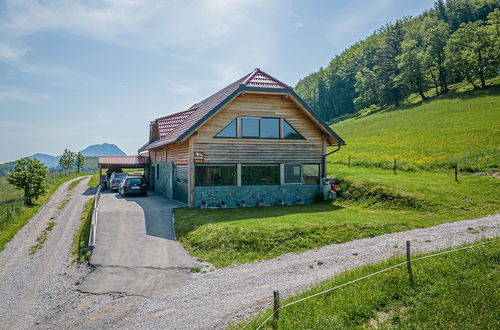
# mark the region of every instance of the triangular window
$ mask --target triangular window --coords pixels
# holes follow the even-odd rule
[[[283,128],[283,138],[286,139],[304,139],[304,137],[299,133],[285,120],[284,119]]]
[[[234,120],[230,122],[227,126],[218,133],[215,137],[222,138],[236,138],[237,136],[237,121],[235,118]]]

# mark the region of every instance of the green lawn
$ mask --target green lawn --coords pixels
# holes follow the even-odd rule
[[[240,263],[273,258],[288,252],[297,252],[326,245],[392,232],[432,226],[437,224],[493,214],[499,212],[498,199],[500,192],[500,186],[497,178],[470,176],[460,176],[461,183],[454,182],[453,176],[441,173],[421,172],[402,172],[396,175],[389,170],[358,167],[347,168],[343,165],[330,166],[330,174],[342,178],[343,198],[333,203],[327,202],[309,205],[283,206],[206,210],[184,208],[175,210],[175,229],[178,240],[193,255],[204,261],[208,261],[219,267]]]
[[[7,182],[7,178],[0,178],[0,252],[4,249],[5,246],[26,223],[38,212],[39,208],[47,202],[58,187],[66,181],[81,175],[86,175],[83,173],[74,173],[70,174],[62,174],[50,175],[47,180],[48,184],[47,192],[35,201],[34,205],[30,206],[24,205],[22,192]]]
[[[350,155],[352,164],[383,167],[388,168],[393,166],[393,160],[397,158],[401,168],[410,169],[421,168],[425,169],[448,168],[457,162],[460,167],[469,171],[485,171],[498,170],[500,164],[500,84],[483,90],[471,91],[454,91],[423,103],[407,104],[397,108],[378,112],[362,118],[345,120],[332,127],[345,140],[347,145],[341,149],[342,151],[329,157],[330,162],[346,164]]]
[[[285,308],[280,311],[279,329],[361,329],[365,328],[406,329],[500,329],[500,297],[497,292],[500,281],[500,239],[486,240],[486,245],[413,262],[414,286],[409,285],[408,276],[404,265],[347,286]],[[282,305],[330,288],[337,286],[401,262],[402,258],[394,258],[380,264],[367,266],[350,271],[328,280],[301,294],[283,301]],[[250,322],[233,325],[233,329],[254,329],[264,321],[272,311],[268,311]]]

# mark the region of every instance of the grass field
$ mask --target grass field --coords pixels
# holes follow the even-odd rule
[[[175,230],[178,239],[190,253],[202,260],[211,262],[218,267],[258,260],[273,258],[288,252],[296,252],[331,244],[403,230],[433,226],[441,223],[474,218],[499,212],[498,197],[500,193],[500,186],[496,178],[467,175],[460,177],[460,183],[455,183],[452,175],[429,172],[404,172],[394,175],[392,171],[375,168],[353,167],[349,168],[343,165],[330,166],[330,175],[337,176],[342,179],[343,198],[333,202],[325,202],[311,205],[277,206],[258,208],[244,208],[209,210],[191,209],[175,209]]]
[[[92,212],[94,206],[94,202],[95,198],[91,198],[85,204],[81,214],[80,221],[80,225],[78,230],[73,237],[72,254],[76,261],[81,262],[90,259],[90,252],[86,251],[88,244],[90,233],[91,226]]]
[[[47,192],[35,201],[34,205],[30,206],[24,205],[22,192],[7,182],[7,178],[0,178],[0,252],[4,249],[5,246],[15,235],[29,220],[33,216],[38,212],[39,208],[47,202],[58,187],[66,181],[78,176],[85,175],[84,173],[71,173],[73,174],[51,175],[47,178],[48,185]]]
[[[347,145],[341,149],[342,151],[329,157],[329,162],[346,163],[351,155],[351,163],[355,165],[374,166],[389,168],[393,166],[393,159],[397,158],[401,169],[426,169],[449,168],[456,163],[464,170],[476,172],[498,170],[500,165],[500,84],[483,90],[471,91],[454,91],[423,103],[407,104],[396,108],[378,112],[362,118],[345,120],[332,127],[345,140]]]
[[[484,241],[486,245],[413,262],[414,286],[410,286],[405,266],[401,266],[353,284],[296,304],[281,310],[277,329],[360,329],[364,328],[407,329],[500,329],[500,320],[498,288],[500,281],[500,239]],[[328,280],[301,294],[283,301],[282,305],[350,281],[404,261],[400,258],[394,258],[380,264],[367,266],[344,273],[332,279]],[[272,311],[267,312],[248,323],[243,323],[233,326],[234,329],[256,329]]]

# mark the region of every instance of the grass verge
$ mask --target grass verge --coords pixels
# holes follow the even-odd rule
[[[410,287],[406,270],[404,265],[347,286],[293,305],[280,311],[279,329],[350,329],[354,328],[419,329],[498,329],[500,325],[498,286],[500,279],[500,239],[485,240],[486,245],[412,262],[415,284]],[[403,258],[394,258],[382,263],[363,267],[342,274],[324,282],[301,294],[283,301],[282,305],[342,284],[402,262]],[[267,312],[249,322],[233,325],[233,329],[254,329],[264,321],[271,311]]]
[[[95,187],[99,185],[99,173],[97,172],[92,175],[88,183],[88,186],[91,187]]]
[[[497,178],[479,177],[470,175],[461,177],[461,183],[454,182],[453,177],[442,173],[418,172],[405,172],[395,175],[389,170],[358,167],[348,169],[346,165],[331,166],[331,172],[342,179],[342,198],[332,203],[326,202],[309,205],[277,206],[258,208],[244,208],[209,210],[193,209],[175,209],[175,229],[177,238],[188,251],[199,259],[213,263],[217,268],[235,264],[273,258],[289,252],[298,252],[331,244],[416,228],[428,227],[447,222],[474,218],[497,213],[499,209],[497,198],[500,194],[500,186]]]
[[[48,237],[49,232],[51,232],[56,224],[56,222],[52,221],[47,224],[47,226],[42,233],[37,239],[37,244],[31,246],[30,250],[30,254],[33,255],[39,250],[43,247],[43,245],[47,239]]]
[[[84,178],[81,178],[81,179],[73,181],[73,183],[72,181],[68,187],[68,191],[72,191]]]
[[[73,237],[72,254],[78,262],[84,262],[90,258],[91,252],[86,250],[88,243],[90,235],[91,224],[92,214],[95,198],[91,198],[90,200],[86,202],[82,211],[80,219],[80,225],[78,230]]]
[[[8,183],[4,177],[0,179],[2,190],[0,194],[0,251],[2,251],[6,245],[16,234],[38,211],[50,198],[60,185],[65,182],[76,177],[84,174],[78,174],[74,173],[72,174],[54,175],[48,177],[48,188],[46,193],[35,201],[34,205],[30,206],[23,205],[22,197],[22,193],[17,189]]]

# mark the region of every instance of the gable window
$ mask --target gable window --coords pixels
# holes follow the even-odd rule
[[[248,164],[242,164],[241,169],[241,185],[279,185],[280,179],[280,175],[279,164],[260,165]]]
[[[284,183],[287,184],[300,184],[301,182],[301,164],[285,164],[284,167]]]
[[[303,164],[303,168],[302,179],[303,184],[319,184],[319,164]]]
[[[232,121],[223,129],[216,135],[216,137],[223,138],[236,138],[237,136],[237,120],[235,119]]]
[[[196,164],[195,171],[195,186],[236,186],[236,164]]]
[[[260,136],[260,119],[258,118],[241,118],[241,126],[242,126],[241,130],[242,130],[241,134],[243,138],[259,138]]]
[[[283,128],[283,138],[286,139],[304,139],[304,137],[300,134],[285,120],[284,119]]]
[[[279,139],[280,137],[280,118],[261,118],[260,121],[260,138],[265,139]]]

